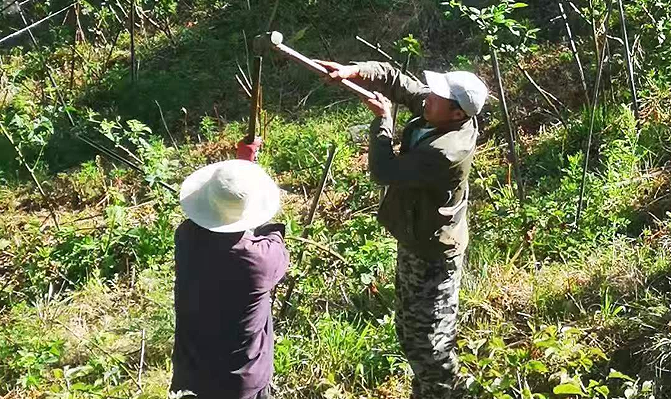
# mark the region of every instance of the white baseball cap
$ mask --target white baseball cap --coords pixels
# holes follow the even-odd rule
[[[187,217],[199,226],[214,232],[240,232],[257,227],[270,220],[280,208],[280,190],[268,174],[257,164],[244,160],[228,160],[208,165],[197,170],[187,177],[182,184],[180,192],[180,204]]]
[[[488,89],[482,80],[473,73],[465,71],[456,71],[444,73],[439,73],[431,71],[424,71],[427,83],[431,91],[440,97],[456,101],[466,114],[471,117],[476,115],[482,110],[488,95]]]

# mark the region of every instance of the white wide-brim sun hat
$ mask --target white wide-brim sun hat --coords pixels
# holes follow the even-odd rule
[[[280,210],[280,190],[270,176],[258,165],[252,162],[244,160],[228,160],[205,166],[197,170],[187,177],[182,184],[180,192],[180,204],[187,217],[200,226],[211,231],[223,233],[240,232],[260,226],[271,219]]]

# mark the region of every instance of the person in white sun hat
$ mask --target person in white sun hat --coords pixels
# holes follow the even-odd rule
[[[457,327],[458,297],[465,252],[469,239],[466,212],[468,200],[468,176],[473,159],[478,131],[476,117],[482,109],[488,96],[487,86],[474,73],[461,71],[443,73],[424,71],[427,85],[407,76],[387,63],[367,62],[345,65],[324,61],[317,61],[329,70],[332,79],[351,79],[376,93],[376,99],[362,99],[376,117],[371,125],[368,160],[372,179],[387,188],[378,212],[378,220],[398,241],[396,280],[396,329],[400,344],[414,373],[411,399],[448,399],[452,397],[458,368],[455,346]],[[393,122],[391,114],[391,101],[407,106],[414,116],[403,129],[399,154],[393,148]]]
[[[175,304],[176,322],[171,392],[191,392],[200,399],[271,399],[270,384],[273,372],[273,331],[270,296],[271,289],[283,278],[290,260],[284,242],[284,225],[266,223],[280,210],[280,189],[260,166],[247,160],[236,159],[215,163],[197,170],[184,180],[180,194],[180,203],[187,218],[178,228],[175,235]]]

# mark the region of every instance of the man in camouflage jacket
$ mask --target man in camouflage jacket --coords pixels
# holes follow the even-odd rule
[[[478,131],[476,117],[487,99],[487,88],[479,78],[470,72],[456,72],[440,73],[425,71],[427,86],[405,75],[387,63],[367,62],[344,66],[336,63],[319,61],[327,68],[334,79],[352,79],[375,92],[377,98],[363,100],[376,116],[370,128],[369,165],[372,179],[387,188],[378,213],[378,220],[398,241],[396,280],[396,330],[402,348],[415,375],[412,386],[412,399],[447,399],[451,397],[458,365],[455,347],[459,289],[465,250],[469,239],[466,213],[468,200],[468,176],[473,159]],[[413,116],[403,131],[400,153],[395,155],[392,145],[393,124],[390,101],[408,106]]]

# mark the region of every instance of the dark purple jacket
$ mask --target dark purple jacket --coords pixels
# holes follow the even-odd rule
[[[271,313],[270,290],[284,277],[289,261],[283,238],[284,226],[280,224],[264,225],[253,233],[214,233],[200,227],[187,219],[178,228],[175,235],[175,304],[176,324],[171,391],[189,390],[197,394],[199,399],[250,399],[271,382],[273,370],[273,330]]]

